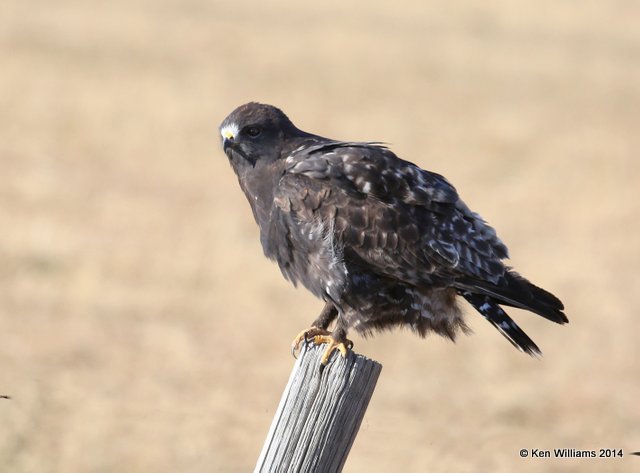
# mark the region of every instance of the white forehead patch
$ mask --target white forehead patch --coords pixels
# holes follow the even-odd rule
[[[237,125],[238,124],[232,123],[222,126],[220,132],[223,138],[230,139],[232,139],[238,136],[239,132],[239,129]]]

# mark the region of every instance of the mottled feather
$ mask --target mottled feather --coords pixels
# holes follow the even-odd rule
[[[499,305],[524,308],[558,323],[567,323],[562,304],[555,296],[531,283],[503,264],[509,252],[493,228],[463,202],[455,188],[441,175],[424,170],[412,163],[401,159],[381,143],[344,142],[327,139],[301,131],[277,108],[251,102],[236,109],[221,125],[224,149],[246,195],[260,229],[261,240],[266,256],[276,261],[285,277],[295,284],[300,283],[328,304],[314,324],[324,329],[335,317],[337,338],[344,338],[349,328],[365,333],[398,326],[409,327],[421,335],[433,331],[453,339],[458,331],[467,331],[456,299],[460,294],[512,343],[529,354],[539,353],[538,348],[508,316]]]

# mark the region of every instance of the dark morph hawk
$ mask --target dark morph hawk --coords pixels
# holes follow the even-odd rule
[[[568,323],[561,301],[550,293],[534,285],[503,264],[509,252],[493,229],[463,202],[454,188],[445,178],[400,159],[382,144],[331,140],[301,131],[277,107],[250,102],[234,110],[222,123],[220,129],[224,150],[248,199],[260,231],[261,242],[266,256],[277,262],[285,278],[295,284],[300,283],[327,304],[310,329],[303,331],[294,341],[294,349],[305,339],[328,344],[322,359],[325,365],[334,349],[345,355],[351,342],[345,337],[349,328],[364,334],[397,326],[408,326],[422,336],[431,331],[453,339],[458,330],[468,331],[456,300],[462,296],[518,349],[533,355],[541,353],[536,345],[500,307],[509,306],[526,309],[559,324]],[[335,319],[333,333],[327,330]]]

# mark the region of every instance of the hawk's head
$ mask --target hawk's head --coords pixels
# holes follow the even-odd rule
[[[237,108],[221,123],[220,130],[223,147],[232,165],[236,171],[249,167],[255,167],[258,162],[271,162],[281,158],[283,147],[287,138],[306,135],[297,129],[283,112],[277,108],[269,105],[251,102]]]

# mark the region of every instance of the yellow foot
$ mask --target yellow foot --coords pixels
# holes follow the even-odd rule
[[[321,365],[326,366],[332,353],[336,350],[340,351],[343,357],[346,357],[348,350],[353,347],[353,342],[347,339],[339,342],[334,339],[330,331],[316,327],[312,327],[299,333],[294,340],[292,344],[292,354],[295,358],[295,353],[299,350],[300,344],[304,341],[311,341],[317,346],[326,342],[327,346],[323,353],[321,360]]]
[[[313,326],[300,332],[294,339],[292,343],[291,352],[294,357],[296,357],[296,352],[298,352],[302,342],[313,341],[315,342],[315,336],[326,336],[331,334],[331,332],[325,329],[322,329],[318,327]]]
[[[329,335],[318,335],[313,338],[314,344],[318,345],[319,344],[324,343],[328,344],[324,351],[321,360],[321,365],[326,366],[332,354],[335,350],[339,350],[343,358],[346,358],[349,349],[353,348],[353,341],[346,339],[342,342],[338,342]]]

